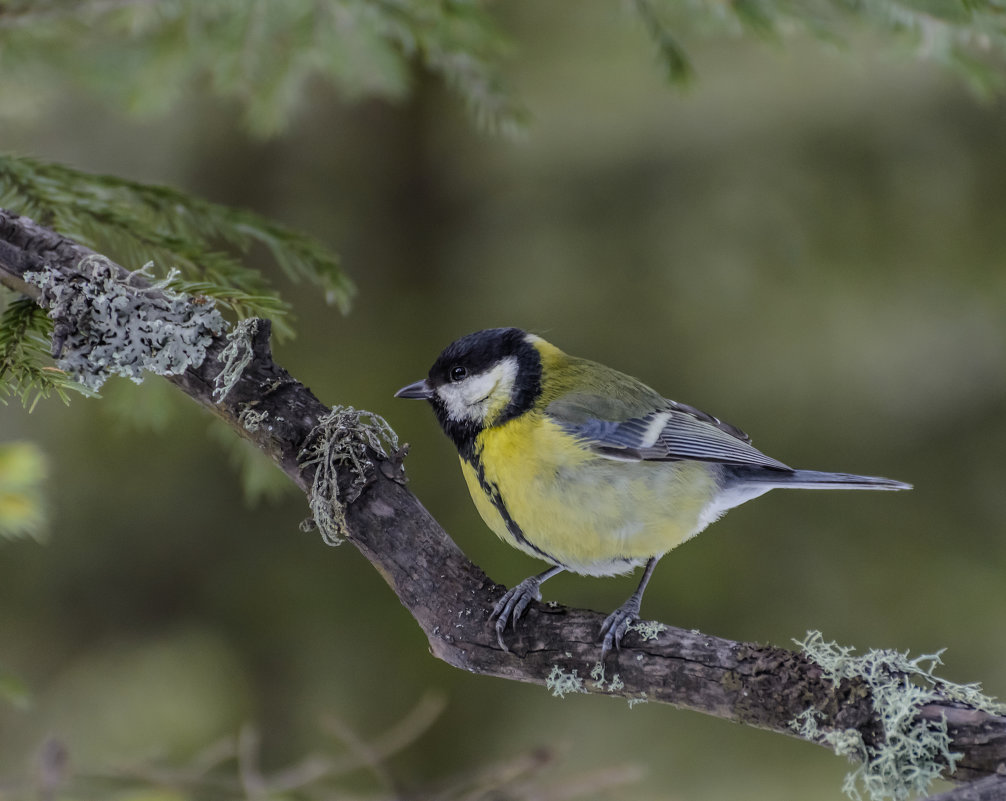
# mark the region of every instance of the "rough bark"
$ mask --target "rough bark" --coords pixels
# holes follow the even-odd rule
[[[948,791],[928,797],[928,801],[1002,801],[1006,796],[1006,776],[1000,775],[995,775],[966,784],[960,785]]]
[[[500,648],[488,614],[504,589],[471,563],[405,485],[400,459],[383,460],[371,452],[376,465],[368,483],[346,510],[347,536],[381,574],[428,637],[431,653],[449,664],[476,673],[543,685],[556,665],[567,674],[575,670],[585,690],[634,699],[662,702],[793,736],[792,720],[810,707],[819,711],[819,732],[856,729],[868,745],[876,742],[880,731],[867,684],[847,679],[835,685],[814,662],[798,653],[768,645],[736,642],[697,632],[668,627],[654,640],[642,641],[636,632],[629,632],[620,651],[609,654],[603,671],[607,682],[599,689],[589,674],[601,655],[597,637],[604,616],[596,612],[534,603],[513,633],[508,632],[509,653]],[[314,477],[298,463],[298,455],[328,408],[272,359],[267,321],[253,338],[254,357],[233,389],[217,404],[212,394],[226,337],[216,340],[203,364],[169,380],[191,398],[225,420],[262,450],[306,493]],[[948,700],[923,706],[918,716],[935,722],[945,715],[954,751],[962,754],[953,780],[989,779],[974,784],[974,794],[946,795],[947,800],[1003,798],[996,774],[1006,768],[1006,719]],[[20,276],[46,266],[73,272],[89,250],[25,218],[0,209],[0,284],[39,296]],[[238,421],[242,409],[268,412],[271,425],[249,432]],[[350,477],[340,475],[340,482],[349,487]],[[609,683],[617,672],[621,686]]]

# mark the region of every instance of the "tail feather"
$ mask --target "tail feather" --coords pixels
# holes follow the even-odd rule
[[[807,470],[785,470],[748,466],[734,466],[730,473],[732,479],[738,483],[749,485],[767,485],[771,487],[807,489],[854,489],[895,491],[913,489],[911,484],[886,478],[842,473]]]

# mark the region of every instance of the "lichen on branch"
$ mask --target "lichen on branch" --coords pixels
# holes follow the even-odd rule
[[[176,375],[201,364],[214,337],[223,333],[228,325],[211,301],[197,303],[190,297],[166,288],[165,282],[132,284],[134,277],[151,278],[146,268],[122,277],[120,269],[103,256],[90,255],[83,258],[74,272],[64,272],[55,268],[26,272],[23,279],[42,290],[40,301],[55,324],[53,334],[53,354],[59,368],[92,391],[97,391],[111,375],[121,375],[141,384],[145,371],[165,376]]]
[[[300,452],[299,461],[302,468],[315,470],[309,501],[313,519],[307,527],[317,526],[326,544],[334,546],[342,544],[346,536],[345,506],[356,499],[371,480],[375,466],[368,451],[378,455],[383,459],[400,464],[405,452],[399,448],[398,436],[384,418],[374,413],[347,406],[335,406],[328,414],[321,418],[308,439],[308,443]],[[350,477],[348,487],[340,490],[339,481],[340,474],[345,477],[347,470]]]

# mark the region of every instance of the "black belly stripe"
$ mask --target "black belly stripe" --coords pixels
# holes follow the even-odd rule
[[[546,560],[558,566],[563,566],[560,561],[527,539],[523,531],[510,514],[497,486],[488,480],[485,475],[484,467],[481,460],[477,454],[473,454],[468,461],[474,470],[481,488],[502,518],[510,534],[514,537],[516,541],[526,546]]]

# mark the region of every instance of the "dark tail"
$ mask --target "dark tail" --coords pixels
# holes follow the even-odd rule
[[[785,470],[748,466],[733,466],[729,472],[730,478],[740,484],[753,485],[759,484],[782,488],[815,489],[851,489],[896,491],[912,489],[912,485],[887,478],[841,473],[806,470]]]

